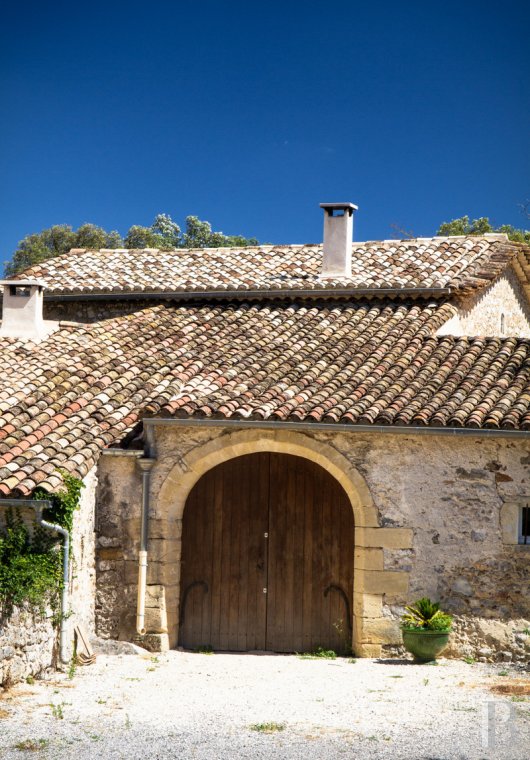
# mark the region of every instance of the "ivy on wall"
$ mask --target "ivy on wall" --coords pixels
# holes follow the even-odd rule
[[[62,558],[61,543],[55,534],[35,523],[32,529],[28,528],[18,509],[9,508],[5,514],[5,523],[0,529],[0,609],[4,615],[9,615],[13,607],[27,602],[42,609],[47,604],[56,609],[62,584]],[[72,533],[74,511],[78,508],[83,482],[66,472],[61,472],[66,490],[53,494],[49,494],[38,488],[31,497],[35,499],[45,499],[51,502],[51,508],[45,511],[44,518],[48,521],[60,525]]]
[[[60,492],[50,494],[41,489],[36,489],[33,493],[32,498],[35,499],[47,500],[51,502],[51,509],[44,514],[45,519],[50,522],[58,524],[65,528],[71,533],[73,525],[73,516],[75,511],[79,505],[81,491],[84,486],[81,480],[76,478],[66,471],[61,470],[61,474],[65,485],[65,490]]]

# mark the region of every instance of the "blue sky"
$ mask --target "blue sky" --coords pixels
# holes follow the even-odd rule
[[[530,198],[529,2],[333,2],[293,1],[111,2],[54,2],[6,3],[0,33],[0,242],[3,261],[8,259],[22,236],[59,222],[77,225],[89,221],[124,233],[132,223],[150,225],[156,213],[166,212],[179,222],[194,213],[225,233],[251,235],[272,243],[319,242],[322,236],[321,201],[352,201],[358,204],[355,236],[358,240],[397,237],[393,224],[422,236],[432,234],[440,222],[464,214],[489,216],[496,222],[525,226],[517,204]]]

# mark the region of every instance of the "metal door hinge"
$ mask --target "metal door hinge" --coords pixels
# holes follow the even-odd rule
[[[266,594],[267,594],[267,589],[265,586],[263,589],[263,593]]]
[[[268,532],[265,532],[264,534],[264,538],[268,538],[269,536]]]

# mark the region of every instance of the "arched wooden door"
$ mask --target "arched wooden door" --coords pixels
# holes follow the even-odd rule
[[[216,650],[245,651],[258,649],[282,652],[313,651],[319,646],[344,652],[351,646],[354,549],[354,521],[350,503],[340,484],[318,465],[301,457],[272,453],[257,453],[232,459],[208,471],[197,483],[187,499],[183,522],[179,644],[187,648],[211,647]]]

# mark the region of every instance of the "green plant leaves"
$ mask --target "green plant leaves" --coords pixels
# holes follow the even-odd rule
[[[406,612],[402,617],[402,627],[415,630],[420,629],[443,632],[451,629],[452,617],[439,609],[439,603],[433,602],[428,597],[423,597],[415,602],[411,605],[405,607]]]
[[[58,597],[62,582],[60,541],[57,536],[35,523],[33,528],[28,527],[19,510],[7,509],[5,515],[5,524],[0,530],[0,611],[8,616],[13,608],[27,602],[42,609],[47,603],[53,608],[57,607]],[[72,531],[74,511],[78,508],[83,483],[68,473],[61,472],[66,488],[62,493],[50,494],[39,489],[32,494],[34,499],[47,499],[52,505],[45,515],[46,519]]]

